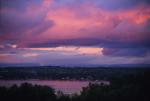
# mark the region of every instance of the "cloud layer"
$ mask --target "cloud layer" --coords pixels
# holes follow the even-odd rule
[[[149,58],[150,42],[150,4],[149,0],[86,0],[12,0],[0,0],[0,57],[3,57],[4,60],[0,59],[0,62],[9,62],[8,54],[15,54],[13,56],[14,60],[18,61],[18,57],[24,59],[21,54],[26,54],[23,56],[29,56],[29,54],[23,52],[19,49],[27,49],[29,50],[33,48],[56,48],[64,46],[81,48],[86,47],[96,47],[103,50],[101,51],[102,55],[95,56],[95,60],[91,54],[90,56],[86,54],[86,58],[89,57],[91,62],[93,58],[93,60],[98,61],[94,64],[102,62],[101,58],[109,57],[105,59],[111,64],[113,60],[117,62],[114,63],[124,63],[117,60],[118,56],[122,60],[130,57],[131,59],[129,63],[147,63]],[[51,60],[50,58],[40,56],[37,49],[37,52],[33,51],[33,54],[30,50],[31,55],[30,59],[33,61],[31,57],[38,56],[39,60],[43,59],[43,62]],[[70,55],[66,56],[71,59],[76,60],[75,56]],[[81,61],[85,56],[80,57]],[[74,53],[77,53],[77,50],[75,49]],[[142,61],[135,59],[140,59],[143,58]],[[58,52],[62,53],[65,51],[60,51]],[[45,51],[42,50],[42,55]],[[66,65],[65,58],[64,60],[63,60]],[[132,61],[134,57],[135,61]],[[145,60],[147,62],[141,62]],[[91,51],[90,49],[86,51]]]

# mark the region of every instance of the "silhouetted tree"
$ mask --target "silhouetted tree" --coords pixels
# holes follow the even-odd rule
[[[8,89],[7,90],[4,86],[3,89],[1,86],[0,90],[1,94],[0,92],[1,95],[0,96],[3,100],[4,101],[12,101],[10,100],[17,101],[56,101],[56,95],[54,94],[54,90],[50,87],[44,86],[34,85],[26,83],[23,84],[19,87],[15,85],[11,87]]]

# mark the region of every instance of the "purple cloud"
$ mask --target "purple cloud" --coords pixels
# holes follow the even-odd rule
[[[126,57],[142,57],[147,56],[148,52],[150,52],[150,50],[149,49],[141,48],[104,48],[102,52],[104,54],[102,55],[111,56],[117,57],[115,56]]]

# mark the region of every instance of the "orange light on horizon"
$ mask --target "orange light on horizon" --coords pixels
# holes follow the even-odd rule
[[[69,53],[81,54],[88,55],[99,55],[97,54],[101,55],[102,53],[103,48],[95,47],[81,47],[69,46],[65,47],[61,46],[63,47],[56,47],[52,48],[54,47],[50,48],[24,48],[22,49],[29,50],[40,51],[55,52],[59,52],[68,54]]]

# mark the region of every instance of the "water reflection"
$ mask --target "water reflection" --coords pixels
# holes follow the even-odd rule
[[[15,84],[19,85],[18,86],[25,82],[30,83],[34,85],[36,84],[39,85],[44,85],[52,87],[57,91],[55,92],[61,91],[65,94],[70,94],[68,95],[73,94],[77,93],[75,94],[80,94],[81,89],[82,91],[82,87],[84,87],[89,86],[87,85],[91,82],[89,81],[70,81],[54,80],[0,80],[0,86],[4,86],[9,87]],[[109,82],[105,81],[99,81],[99,83],[109,84]],[[97,84],[97,81],[96,82]]]
[[[89,83],[89,81],[63,81],[55,80],[57,81],[53,80],[55,81],[51,80],[1,80],[0,82],[0,86],[4,86],[9,87],[13,85],[14,84],[21,85],[21,84],[26,82],[29,83],[33,84],[33,85],[35,84],[40,85],[44,85],[52,87],[57,91],[55,92],[60,91],[61,91],[65,94],[72,94],[76,93],[79,94],[82,89],[82,87],[86,87]]]

